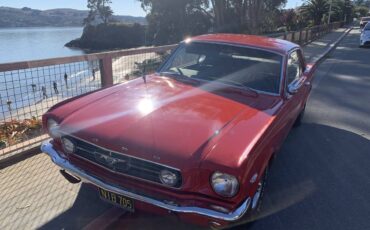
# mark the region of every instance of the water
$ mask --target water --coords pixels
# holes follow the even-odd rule
[[[38,117],[49,107],[58,102],[71,97],[100,88],[100,73],[97,71],[94,78],[92,69],[97,69],[98,65],[97,61],[90,61],[88,62],[80,62],[20,70],[0,72],[0,121],[6,119],[22,119],[29,118],[33,116]],[[82,28],[70,27],[72,28],[22,28],[0,29],[0,64],[4,63],[33,60],[81,55],[85,53],[81,50],[68,48],[63,45],[73,39],[80,37],[82,33]],[[64,76],[66,73],[68,77],[66,82]],[[56,91],[54,84],[58,87]]]
[[[59,57],[80,55],[84,53],[82,50],[68,48],[63,46],[68,42],[81,36],[83,29],[82,27],[65,27],[59,28],[50,27],[46,28],[0,28],[0,63],[4,63],[13,62],[33,60]]]

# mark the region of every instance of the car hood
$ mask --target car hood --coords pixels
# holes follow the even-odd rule
[[[148,76],[145,83],[140,79],[103,90],[75,100],[55,108],[49,112],[61,118],[61,130],[65,133],[108,149],[148,160],[172,166],[180,169],[197,167],[204,154],[204,145],[216,134],[222,132],[223,128],[239,115],[243,114],[244,120],[257,116],[259,112],[272,106],[277,101],[270,97],[265,97],[232,88],[222,87],[210,87],[206,85],[199,86],[192,83],[179,81],[172,78],[153,75]]]

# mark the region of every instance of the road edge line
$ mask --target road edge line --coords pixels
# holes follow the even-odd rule
[[[344,38],[346,36],[350,33],[349,32],[353,30],[353,27],[350,27],[332,44],[330,44],[330,47],[326,49],[324,53],[320,55],[317,59],[312,61],[317,68],[317,65],[321,64],[321,63],[328,55],[328,54],[332,52]]]

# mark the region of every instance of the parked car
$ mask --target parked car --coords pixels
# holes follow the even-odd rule
[[[360,21],[360,29],[363,29],[368,22],[370,21],[370,17],[362,17]]]
[[[362,47],[370,44],[370,23],[368,23],[361,32],[360,39],[360,47]]]
[[[102,199],[115,204],[128,211],[142,210],[159,213],[174,213],[182,220],[201,225],[220,227],[240,223],[253,213],[257,212],[264,189],[268,167],[272,158],[278,151],[293,125],[301,121],[310,91],[315,66],[306,64],[301,48],[296,44],[282,40],[256,36],[221,34],[215,34],[195,37],[182,42],[154,74],[68,100],[52,107],[43,117],[43,124],[52,139],[42,144],[41,149],[51,157],[52,161],[62,169],[62,174],[71,182],[76,183],[80,181],[95,185]]]

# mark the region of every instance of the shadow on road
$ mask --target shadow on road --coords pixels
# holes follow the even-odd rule
[[[88,224],[94,219],[106,211],[111,208],[111,205],[101,201],[96,190],[92,187],[86,184],[82,184],[80,190],[72,207],[67,210],[67,211],[56,217],[46,224],[38,229],[44,230],[51,229],[81,229]]]
[[[370,223],[368,218],[370,214],[370,202],[369,198],[370,190],[370,140],[354,133],[328,126],[313,124],[303,124],[302,126],[292,131],[274,162],[272,166],[263,202],[263,209],[258,220],[247,229],[269,230],[276,229],[370,229]],[[233,229],[245,229],[245,226],[240,226]]]

